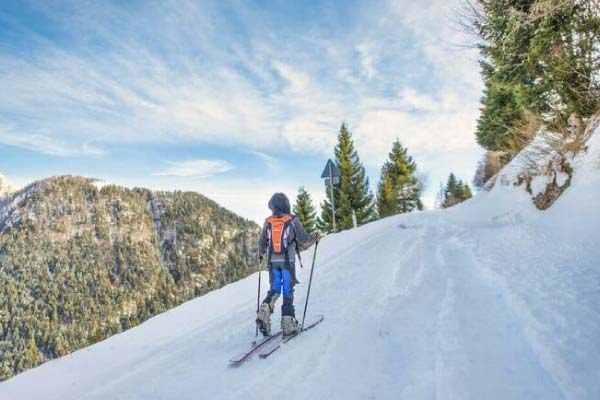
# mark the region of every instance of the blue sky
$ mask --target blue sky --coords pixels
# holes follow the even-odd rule
[[[341,120],[348,123],[374,192],[381,167],[396,137],[409,148],[428,184],[424,202],[431,206],[440,182],[452,171],[469,182],[482,151],[475,143],[474,132],[482,86],[474,51],[458,46],[466,40],[450,23],[451,12],[461,1],[238,1],[65,1],[45,2],[9,1],[0,2],[0,170],[20,186],[47,176],[63,174],[86,175],[129,186],[199,191],[240,214],[259,221],[265,216],[268,197],[273,191],[285,191],[292,198],[298,186],[306,186],[318,203],[325,194],[319,172],[332,152]]]

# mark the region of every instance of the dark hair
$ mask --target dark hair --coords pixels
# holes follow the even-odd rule
[[[268,204],[269,209],[271,210],[273,214],[278,216],[291,213],[290,207],[290,203],[288,197],[283,193],[280,192],[273,194]]]

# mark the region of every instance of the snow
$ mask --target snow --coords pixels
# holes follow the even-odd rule
[[[551,178],[550,176],[540,175],[536,175],[532,177],[531,184],[531,192],[534,197],[541,193],[544,193],[547,187],[551,182]],[[563,175],[562,173],[561,176]]]
[[[22,218],[21,212],[17,206],[19,204],[34,193],[42,191],[43,186],[38,182],[29,185],[19,191],[0,199],[0,233],[2,233],[20,222]],[[32,217],[35,214],[31,213]]]
[[[11,182],[5,175],[0,172],[0,199],[14,192],[18,189],[16,185]]]
[[[115,185],[110,182],[105,180],[97,179],[93,179],[95,180],[92,180],[91,184],[96,187],[96,189],[100,190],[105,187]]]
[[[556,175],[556,184],[560,187],[564,186],[567,182],[569,177],[568,174],[559,171]]]
[[[600,242],[600,129],[588,141],[589,151],[573,160],[574,173],[570,188],[546,211],[536,210],[524,188],[500,184],[451,209],[396,216],[324,238],[319,246],[308,315],[325,314],[325,322],[294,340],[267,360],[255,358],[237,369],[229,368],[226,360],[246,349],[254,337],[254,316],[257,274],[179,306],[129,331],[29,371],[0,384],[0,399],[327,399],[600,399]],[[298,269],[297,312],[301,315],[307,288],[309,268]],[[313,254],[311,248],[302,255],[306,264]],[[510,172],[504,171],[499,177],[509,179]],[[272,320],[278,325],[279,311]]]

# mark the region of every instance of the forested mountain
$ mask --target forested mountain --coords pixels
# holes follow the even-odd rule
[[[255,240],[259,228],[255,223],[239,217],[200,194],[187,192],[154,192],[144,189],[130,189],[114,186],[99,187],[93,179],[65,176],[39,181],[0,201],[0,348],[0,380],[46,361],[107,338],[185,301],[248,275],[254,269]]]

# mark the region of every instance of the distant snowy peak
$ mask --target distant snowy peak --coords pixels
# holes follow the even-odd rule
[[[14,192],[18,189],[17,186],[12,183],[5,175],[0,172],[0,197],[2,197],[10,194]]]

